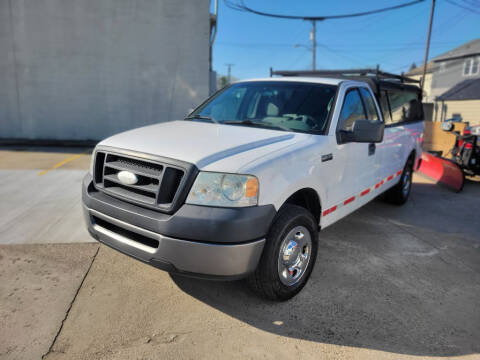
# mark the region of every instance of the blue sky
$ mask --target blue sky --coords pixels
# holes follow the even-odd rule
[[[396,72],[407,71],[413,62],[420,66],[423,59],[431,0],[422,3],[394,11],[350,19],[332,20],[317,23],[317,68],[329,69],[342,68],[374,67],[379,63],[383,70]],[[233,63],[232,76],[240,79],[269,76],[269,68],[285,70],[290,69],[311,69],[311,51],[304,47],[294,47],[295,44],[309,45],[311,23],[300,20],[287,20],[270,18],[233,10],[219,0],[218,32],[214,48],[214,69],[220,74],[226,74],[226,63]],[[432,36],[430,58],[480,36],[480,6],[477,4],[478,14],[451,3],[468,6],[478,0],[437,0]],[[401,4],[410,0],[320,1],[314,0],[244,0],[247,5],[257,10],[275,13],[302,15],[331,15],[364,11]]]

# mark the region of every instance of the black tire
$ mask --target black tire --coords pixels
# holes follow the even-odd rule
[[[260,296],[267,299],[277,301],[284,301],[289,299],[296,295],[305,285],[313,269],[316,258],[318,246],[318,226],[316,221],[311,213],[303,207],[289,204],[285,204],[279,211],[273,222],[266,239],[266,243],[258,266],[254,273],[248,278],[248,282],[251,288]],[[297,282],[291,285],[285,285],[280,278],[280,249],[284,240],[288,241],[286,236],[299,229],[306,229],[309,233],[311,244],[309,244],[309,259]],[[298,253],[304,251],[299,247]],[[295,245],[294,252],[298,248]]]
[[[456,192],[458,193],[462,191],[464,187],[466,178],[466,175],[464,171],[462,169],[462,182],[461,186]],[[474,173],[473,175],[469,175],[467,176],[472,176],[472,177],[476,175]]]
[[[409,157],[402,172],[400,180],[395,186],[388,190],[385,194],[385,200],[392,204],[398,205],[402,205],[406,203],[409,197],[411,191],[413,171],[414,159],[413,157]],[[408,191],[404,191],[405,186],[408,180]]]

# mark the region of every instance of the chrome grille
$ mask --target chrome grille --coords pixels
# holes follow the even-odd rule
[[[187,169],[171,164],[158,161],[142,159],[128,155],[114,153],[101,151],[97,151],[95,156],[94,173],[94,183],[97,189],[106,193],[112,196],[118,197],[129,201],[168,212],[172,210],[175,202],[180,196],[181,191],[185,181]],[[118,173],[122,171],[128,171],[136,175],[138,181],[134,184],[124,184],[118,177]]]

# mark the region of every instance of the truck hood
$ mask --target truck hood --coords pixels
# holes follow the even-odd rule
[[[183,161],[195,164],[200,169],[204,169],[210,165],[230,157],[235,158],[235,168],[239,168],[246,163],[266,154],[297,142],[302,138],[310,136],[306,134],[294,133],[259,128],[188,121],[172,121],[144,127],[118,134],[104,140],[99,145],[106,146],[152,154]]]

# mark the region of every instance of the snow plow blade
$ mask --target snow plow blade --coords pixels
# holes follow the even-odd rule
[[[452,161],[424,152],[423,151],[421,159],[422,159],[420,166],[417,171],[420,175],[425,177],[428,179],[433,181],[438,184],[443,185],[457,192],[461,191],[463,189],[464,181],[464,176],[460,167]]]

